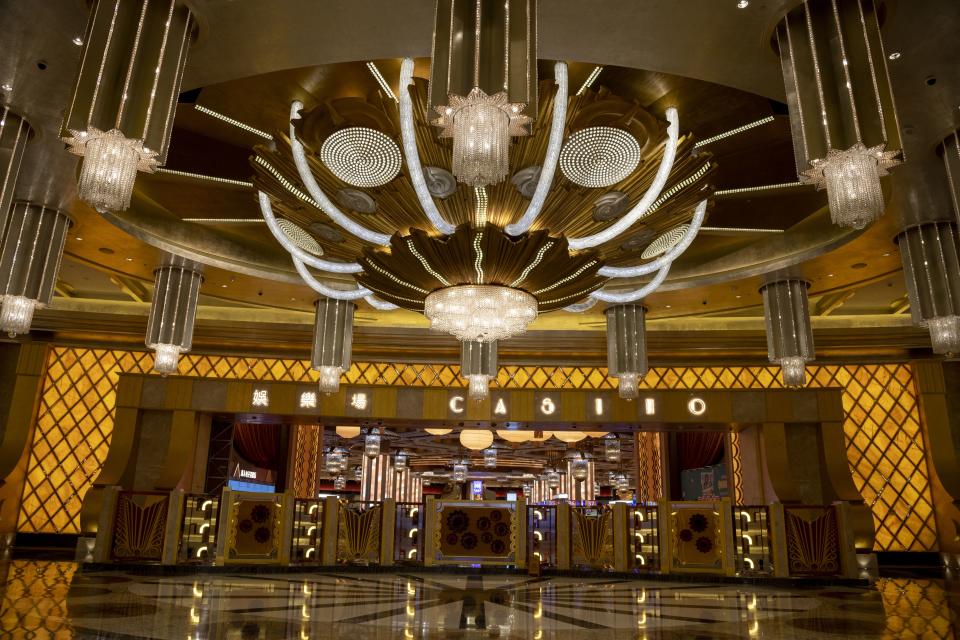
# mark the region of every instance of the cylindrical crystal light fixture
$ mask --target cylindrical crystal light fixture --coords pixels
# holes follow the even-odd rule
[[[785,15],[776,30],[776,45],[779,50],[788,103],[797,168],[800,180],[827,190],[831,215],[835,224],[861,229],[881,216],[885,207],[879,179],[891,168],[904,160],[899,127],[874,0],[806,0]]]
[[[638,383],[646,374],[648,370],[645,329],[645,308],[639,305],[625,304],[610,307],[606,310],[608,374],[619,379],[619,394],[621,398],[632,399],[638,397]]]
[[[155,351],[153,370],[164,375],[177,373],[179,354],[190,351],[201,285],[203,281],[201,265],[179,257],[174,257],[155,271],[155,283],[147,327],[145,345]]]
[[[441,128],[441,137],[453,137],[453,173],[459,181],[477,187],[500,182],[507,176],[510,137],[528,135],[527,125],[532,121],[524,112],[535,115],[537,107],[537,0],[437,0],[436,9],[429,95],[429,103],[439,116],[433,123]]]
[[[165,163],[183,71],[194,26],[190,11],[181,0],[94,0],[84,39],[84,46],[73,92],[67,106],[60,134],[71,152],[84,157],[79,180],[80,197],[98,210],[124,210],[128,208],[137,171],[152,172]]]
[[[763,298],[769,360],[781,366],[784,385],[790,387],[804,386],[806,380],[805,363],[815,357],[815,353],[810,320],[807,289],[809,285],[804,280],[788,279],[765,284],[760,290]]]
[[[381,448],[381,437],[378,429],[374,428],[366,435],[364,443],[364,455],[371,458],[376,457],[380,454]]]
[[[561,479],[560,474],[557,470],[553,469],[547,471],[545,478],[548,488],[555,489],[559,487],[561,483]]]
[[[496,377],[498,368],[497,357],[497,340],[488,342],[472,341],[461,341],[461,375],[469,381],[469,399],[480,402],[489,396],[489,381]]]
[[[485,468],[496,468],[498,459],[497,456],[497,449],[492,447],[483,450],[484,464]]]
[[[325,467],[328,474],[338,474],[341,472],[342,462],[341,454],[336,448],[327,452],[325,456]]]
[[[453,464],[453,471],[452,478],[454,482],[466,482],[468,467],[466,460],[459,460]]]
[[[0,246],[0,331],[6,332],[11,337],[29,332],[35,309],[46,307],[52,299],[62,258],[67,231],[71,223],[68,217],[62,212],[35,204],[17,201],[13,204]]]
[[[951,197],[957,224],[960,225],[960,132],[955,131],[944,140],[941,146],[941,151],[951,192]]]
[[[607,462],[620,462],[621,458],[621,444],[618,436],[614,434],[610,434],[604,437],[604,457]]]
[[[353,302],[328,298],[317,300],[311,360],[311,368],[319,372],[320,376],[319,387],[321,392],[329,394],[339,391],[340,375],[351,366],[352,336],[352,325],[355,306]]]
[[[394,457],[394,468],[396,472],[400,472],[406,470],[408,458],[407,454],[402,451],[398,451]]]
[[[13,202],[13,196],[23,157],[24,150],[31,135],[31,129],[27,122],[6,106],[0,108],[0,239],[2,239],[9,212]]]
[[[936,354],[960,355],[960,241],[956,225],[951,222],[931,222],[907,228],[896,239],[900,250],[913,322],[917,325],[928,327],[933,350]]]

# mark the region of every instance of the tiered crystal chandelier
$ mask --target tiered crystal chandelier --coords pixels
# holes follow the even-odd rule
[[[11,337],[29,332],[35,309],[46,307],[52,300],[59,271],[68,229],[71,223],[68,217],[62,212],[36,204],[25,202],[15,202],[11,208],[8,222],[0,246],[0,306],[0,329]]]
[[[450,333],[462,341],[472,341],[487,342],[506,339],[524,332],[529,324],[537,317],[538,309],[537,299],[525,291],[504,286],[490,285],[461,285],[437,290],[431,293],[425,299],[424,313],[431,322],[431,328],[435,330]]]
[[[440,136],[453,138],[453,173],[460,182],[477,187],[501,182],[509,173],[509,150],[511,137],[528,135],[527,125],[533,121],[523,111],[535,113],[537,98],[537,61],[536,0],[437,0],[430,88],[430,101],[439,117],[432,123],[441,128]]]
[[[905,229],[896,239],[900,250],[912,316],[914,324],[928,328],[934,353],[949,355],[960,355],[960,236],[954,223],[943,221],[922,224]]]
[[[351,301],[322,298],[317,301],[312,351],[311,367],[320,373],[319,390],[326,394],[336,393],[339,389],[341,373],[350,367],[352,347],[352,325],[355,305]]]
[[[168,262],[155,271],[155,283],[146,333],[146,346],[155,351],[153,370],[164,375],[176,373],[180,354],[189,351],[191,347],[200,289],[203,279],[201,265],[179,257],[171,257]]]
[[[827,190],[831,216],[835,224],[861,229],[875,221],[884,211],[884,202],[879,178],[902,160],[899,129],[874,0],[807,0],[786,14],[776,29],[776,42],[781,60],[792,129],[795,154],[800,180]]]
[[[619,397],[626,399],[635,399],[639,395],[638,384],[648,371],[645,331],[645,308],[639,305],[628,304],[611,306],[606,310],[608,374],[619,379]]]
[[[137,171],[152,172],[165,163],[183,71],[194,26],[189,8],[179,0],[159,0],[152,2],[130,2],[126,0],[94,0],[84,40],[85,44],[72,96],[67,106],[61,134],[70,151],[84,157],[79,180],[80,197],[98,210],[126,210],[129,206]]]
[[[788,387],[802,387],[806,382],[806,362],[814,358],[815,354],[809,312],[808,283],[802,280],[788,279],[769,283],[760,288],[763,299],[769,360],[781,366],[784,385]]]
[[[489,396],[489,381],[497,376],[497,342],[463,341],[461,345],[461,375],[467,378],[469,386],[468,396],[475,401],[481,401]]]

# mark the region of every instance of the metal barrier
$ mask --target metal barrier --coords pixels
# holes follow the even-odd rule
[[[734,542],[733,547],[736,575],[773,575],[773,562],[769,507],[765,505],[732,505],[732,521],[734,528]]]
[[[529,563],[538,562],[545,567],[557,567],[557,511],[555,505],[528,505],[527,510],[528,550],[527,557]]]
[[[658,572],[660,568],[659,509],[656,504],[642,504],[630,509],[629,521],[630,559],[633,571],[652,572]]]
[[[320,545],[322,541],[323,527],[324,501],[317,499],[296,499],[294,503],[293,524],[290,558],[292,563],[321,563]]]
[[[218,525],[219,519],[220,496],[201,494],[186,494],[184,498],[183,515],[180,530],[177,563],[184,564],[210,564],[214,562],[219,529]]]
[[[396,508],[394,546],[394,561],[399,564],[416,565],[421,565],[423,556],[423,528],[424,508],[420,503],[410,503],[398,502]]]

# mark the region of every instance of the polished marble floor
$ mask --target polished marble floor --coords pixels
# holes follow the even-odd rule
[[[960,588],[940,580],[882,579],[872,588],[826,588],[789,590],[742,585],[713,585],[614,579],[534,578],[519,575],[373,574],[305,574],[215,575],[157,577],[112,573],[80,574],[73,563],[20,560],[0,564],[0,574],[5,575],[0,623],[0,638],[96,638],[215,639],[412,638],[653,639],[706,638],[955,638]]]

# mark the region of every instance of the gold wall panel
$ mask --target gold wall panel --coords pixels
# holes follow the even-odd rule
[[[73,562],[59,562],[24,560],[11,560],[3,563],[0,572],[4,585],[2,606],[0,610],[0,628],[20,631],[22,638],[74,638],[75,632],[70,622],[67,607],[67,596],[77,564]]]
[[[784,511],[785,518],[788,567],[790,576],[840,576],[842,571],[839,528],[835,508],[831,506],[821,507],[785,506]]]
[[[877,550],[931,550],[936,548],[936,528],[917,397],[911,366],[905,363],[808,366],[809,388],[839,387],[843,389],[844,428],[848,458],[856,487],[874,514]],[[78,533],[81,502],[106,457],[112,433],[117,380],[120,373],[149,373],[153,356],[146,352],[56,346],[50,349],[17,530],[28,532]],[[646,389],[782,389],[777,366],[717,367],[653,367],[640,386]],[[305,360],[186,354],[181,359],[181,375],[211,378],[306,382],[318,379]],[[494,387],[517,389],[616,389],[616,380],[608,377],[605,368],[501,365]],[[341,379],[343,384],[436,387],[465,385],[455,364],[354,363]]]
[[[137,493],[124,491],[119,494],[115,514],[111,558],[115,561],[160,561],[163,552],[169,503],[169,493]]]

